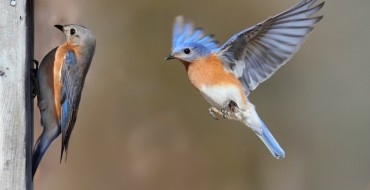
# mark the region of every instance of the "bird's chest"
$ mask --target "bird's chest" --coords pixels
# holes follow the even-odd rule
[[[216,107],[221,108],[226,101],[232,100],[238,104],[242,106],[246,103],[246,98],[242,87],[239,81],[232,74],[225,71],[223,66],[221,62],[214,56],[209,56],[209,57],[201,59],[191,63],[187,66],[187,70],[188,76],[191,82],[201,93],[205,98],[211,105]]]
[[[199,90],[203,96],[207,101],[209,103],[213,106],[219,109],[225,106],[225,104],[231,100],[235,102],[242,107],[244,105],[245,101],[244,102],[245,97],[236,86],[232,85],[222,84],[224,85],[213,85],[209,86],[205,85],[201,86]]]

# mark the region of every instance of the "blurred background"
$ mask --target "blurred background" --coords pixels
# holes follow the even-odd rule
[[[182,14],[209,33],[213,33],[220,42],[224,42],[235,33],[295,5],[300,0],[186,0],[123,0],[119,1],[79,0],[35,0],[35,58],[41,60],[48,51],[65,41],[64,36],[54,25],[74,23],[81,24],[92,30],[97,39],[96,53],[87,77],[76,125],[72,134],[67,162],[59,163],[61,138],[57,139],[45,155],[35,177],[34,190],[79,190],[83,189],[136,190],[297,190],[323,189],[328,190],[370,190],[370,100],[370,66],[369,62],[370,26],[369,0],[327,0],[325,7],[317,15],[326,15],[292,60],[278,71],[275,75],[258,87],[250,96],[259,114],[286,152],[286,158],[282,160],[275,159],[250,129],[235,121],[213,120],[208,112],[209,105],[188,81],[183,65],[176,61],[163,61],[170,51],[172,22],[175,16]],[[40,119],[35,101],[35,141],[41,132]]]

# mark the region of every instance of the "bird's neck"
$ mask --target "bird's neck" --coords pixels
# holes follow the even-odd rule
[[[191,63],[190,62],[182,61],[181,59],[182,64],[185,66],[186,72],[188,72],[189,66]]]

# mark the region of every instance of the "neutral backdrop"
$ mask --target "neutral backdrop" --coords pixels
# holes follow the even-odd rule
[[[223,120],[215,121],[208,114],[209,105],[188,81],[183,65],[179,61],[164,61],[170,51],[172,26],[174,17],[181,14],[205,29],[206,33],[213,33],[221,43],[237,32],[291,7],[299,0],[147,0],[80,0],[35,0],[35,58],[41,60],[48,51],[65,41],[63,34],[52,25],[74,23],[81,24],[92,30],[97,39],[96,53],[87,77],[77,120],[70,142],[67,162],[59,163],[61,138],[57,139],[46,154],[35,177],[35,190],[122,190],[268,190],[370,190],[370,73],[370,23],[370,0],[327,0],[325,7],[316,15],[326,15],[291,61],[284,66],[272,77],[249,95],[259,114],[286,152],[286,159],[275,160],[252,131],[238,122]],[[35,141],[41,130],[38,110],[35,105]]]

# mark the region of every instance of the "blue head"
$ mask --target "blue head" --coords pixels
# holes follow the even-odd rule
[[[174,59],[178,59],[187,62],[191,62],[198,58],[205,57],[211,54],[212,50],[218,48],[218,46],[211,35],[204,35],[203,29],[197,28],[199,29],[194,29],[192,22],[185,22],[183,16],[176,17],[173,29],[172,50],[171,54],[165,60]]]
[[[203,45],[195,42],[188,42],[190,43],[185,43],[181,46],[177,47],[173,49],[171,54],[166,58],[166,60],[173,59],[177,59],[188,62],[192,62],[198,58],[204,57],[208,56],[211,52],[210,49],[209,49]]]

